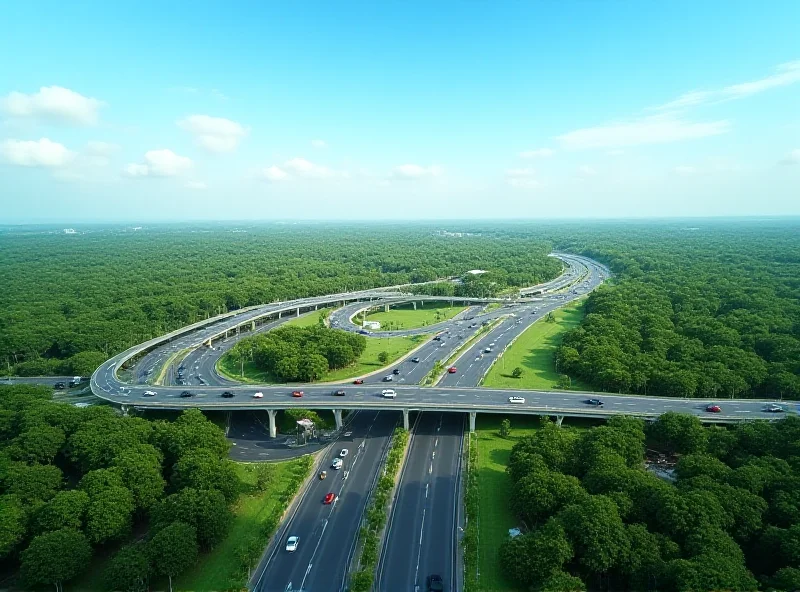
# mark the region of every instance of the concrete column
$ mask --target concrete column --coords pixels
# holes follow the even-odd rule
[[[469,412],[469,420],[470,432],[473,433],[475,432],[475,428],[476,418],[477,413],[475,412]]]
[[[271,409],[267,410],[269,417],[269,431],[271,439],[277,437],[277,431],[275,417],[278,410]]]
[[[314,307],[315,312],[318,308],[318,305],[315,304]]]
[[[334,409],[333,411],[335,422],[336,428],[337,430],[341,430],[343,424],[342,419],[342,410],[340,409]]]
[[[251,320],[251,331],[255,331],[256,327],[256,323],[254,319],[252,322]]]
[[[413,303],[412,301],[413,309],[413,310],[417,311],[417,304],[415,300]]]
[[[127,417],[128,415],[128,406],[126,405],[121,405],[121,409],[123,416]]]
[[[387,303],[384,307],[384,312],[389,312],[389,308],[390,308],[388,304]]]
[[[296,316],[300,316],[300,309],[299,306],[296,310]]]
[[[403,412],[403,426],[405,430],[409,430],[410,429],[409,418],[409,410],[407,409],[403,409],[402,414]]]
[[[277,318],[280,319],[282,314],[279,310]]]
[[[564,416],[556,416],[556,424],[557,426],[561,426],[564,418]]]
[[[454,305],[454,301],[452,300],[450,300],[450,307],[453,307]]]

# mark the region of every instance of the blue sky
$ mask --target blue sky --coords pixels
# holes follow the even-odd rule
[[[26,2],[4,8],[4,32],[0,40],[0,221],[8,222],[55,221],[312,218],[485,218],[800,215],[800,2],[774,0],[763,8],[752,2],[574,2],[226,2],[81,2],[65,8],[62,2]]]

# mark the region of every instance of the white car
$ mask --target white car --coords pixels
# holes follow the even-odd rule
[[[525,403],[525,399],[524,397],[516,396],[511,396],[508,398],[508,402],[514,404],[523,404]]]
[[[349,450],[347,449],[342,449],[339,454],[340,457],[342,458],[346,457],[349,453]]]
[[[490,347],[488,347],[484,349],[484,353],[490,353],[492,352],[492,348]]]
[[[287,539],[286,548],[286,552],[293,552],[297,549],[299,542],[299,536],[291,536]]]
[[[334,458],[332,462],[331,467],[336,470],[338,470],[342,468],[343,464],[343,462],[341,458]]]
[[[157,392],[150,390],[148,390],[144,392],[144,396],[149,397],[156,396],[157,394]]]
[[[396,398],[396,392],[392,389],[383,389],[381,395],[385,398],[392,398],[392,399]]]
[[[393,375],[390,374],[390,375],[385,376],[383,379],[384,382],[392,382],[393,380]]]
[[[264,396],[265,395],[261,392],[256,392],[253,396],[253,398],[263,398]]]

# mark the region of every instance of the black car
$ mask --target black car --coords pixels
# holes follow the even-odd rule
[[[419,363],[420,361],[421,360],[417,357],[413,357],[410,361],[413,363]]]
[[[596,406],[603,406],[604,402],[598,399],[592,398],[590,399],[585,400],[585,404]]]
[[[343,390],[336,390],[338,391],[334,391],[333,394],[335,396],[346,396],[346,392]]]
[[[229,391],[224,391],[221,396],[224,398],[232,398],[235,396],[234,393],[233,393]]]
[[[399,369],[395,369],[391,372],[395,375],[399,375],[400,374],[400,370]]]
[[[58,382],[54,384],[54,388],[58,390],[63,390],[66,388],[66,384],[63,382]]]
[[[441,341],[441,337],[439,336],[437,336],[432,339],[435,341]]]
[[[430,592],[444,592],[444,586],[442,577],[438,575],[430,575],[427,579],[427,590]]]
[[[180,397],[183,398],[193,397],[194,395],[192,392],[188,391],[183,391],[182,393],[181,391]]]

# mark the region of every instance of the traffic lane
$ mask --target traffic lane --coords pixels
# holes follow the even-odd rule
[[[464,427],[464,414],[444,414],[440,429],[434,443],[434,454],[429,467],[430,477],[427,500],[431,519],[422,532],[422,538],[419,555],[420,559],[417,579],[416,583],[423,589],[428,575],[437,574],[443,578],[445,590],[456,590],[455,571],[458,567],[455,560],[458,541],[457,526],[458,495]]]
[[[362,517],[369,499],[369,493],[383,465],[382,461],[388,446],[390,437],[400,418],[400,413],[382,412],[376,421],[367,443],[364,455],[352,473],[347,476],[346,482],[353,482],[345,489],[328,525],[329,531],[322,539],[303,587],[304,590],[344,590],[348,578],[349,562],[360,527]]]
[[[474,341],[467,350],[459,359],[454,362],[457,370],[456,373],[446,373],[440,381],[440,386],[463,386],[468,386],[473,384],[477,384],[477,380],[470,380],[470,377],[475,375],[471,368],[477,363],[480,362],[484,354],[484,350],[488,348],[490,343],[495,343],[505,332],[510,327],[514,325],[505,320]],[[459,364],[461,364],[461,368],[459,372]]]
[[[331,449],[329,461],[336,457],[341,448],[348,448],[352,456],[345,457],[344,467],[339,470],[332,469],[328,461],[323,468],[327,473],[327,479],[321,480],[316,476],[285,531],[284,539],[278,542],[276,550],[264,568],[263,574],[256,589],[265,592],[284,592],[291,582],[293,589],[312,589],[305,584],[311,575],[315,564],[328,575],[328,586],[320,589],[339,589],[330,586],[331,571],[347,569],[345,565],[336,566],[328,564],[324,556],[329,547],[326,541],[334,537],[338,545],[347,544],[340,531],[347,521],[356,523],[348,532],[356,532],[366,499],[366,492],[370,478],[378,469],[380,455],[397,420],[398,413],[359,413],[351,425],[352,441],[336,443]],[[288,536],[300,536],[296,552],[286,552],[285,547]],[[336,493],[340,497],[335,504],[325,505],[323,499],[327,493]]]
[[[421,537],[425,527],[425,520],[432,520],[425,507],[425,487],[429,461],[433,453],[436,430],[442,417],[442,413],[422,413],[416,424],[392,511],[383,549],[380,558],[378,589],[382,591],[400,590],[405,591],[414,590],[414,583],[417,576]]]

